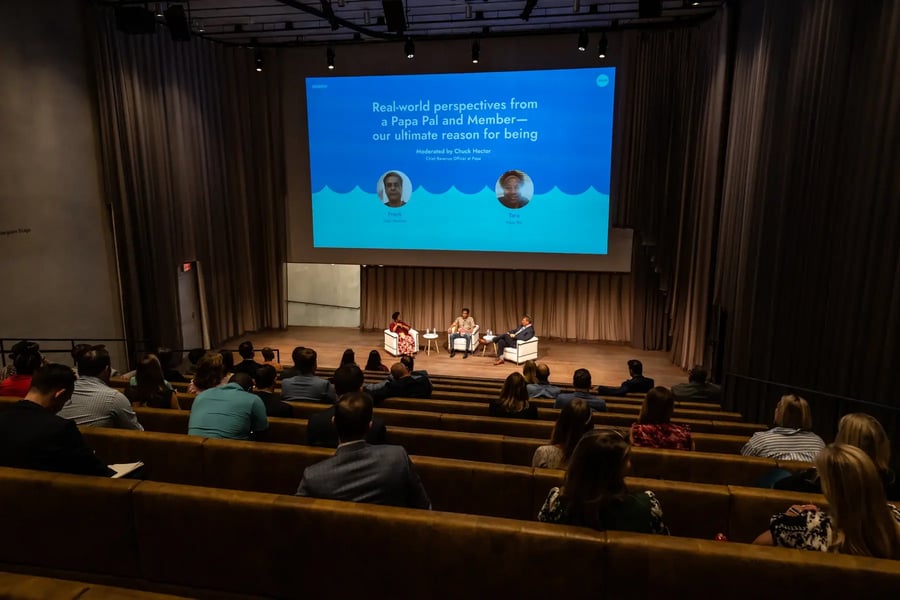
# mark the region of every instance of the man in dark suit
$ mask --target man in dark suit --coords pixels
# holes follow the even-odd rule
[[[390,376],[382,383],[365,385],[365,391],[369,392],[376,404],[380,404],[384,399],[393,397],[404,398],[430,398],[433,390],[433,386],[426,371],[413,371],[402,361],[392,365]]]
[[[58,364],[48,364],[34,374],[30,388],[24,399],[0,414],[0,465],[10,467],[77,474],[105,476],[114,474],[85,444],[75,422],[55,415],[71,397],[73,392],[76,376],[70,367]]]
[[[335,414],[335,407],[334,406],[315,414],[308,419],[307,432],[307,444],[312,446],[336,448],[339,442],[338,435],[333,423]],[[356,364],[347,364],[336,369],[333,379],[336,392],[339,397],[349,393],[362,391],[364,379],[363,371]],[[375,415],[372,420],[372,426],[366,434],[365,439],[369,444],[384,444],[386,440],[386,429],[384,421]]]
[[[624,396],[630,393],[646,393],[654,387],[654,380],[643,376],[642,371],[643,367],[641,362],[636,359],[630,359],[627,364],[631,379],[624,381],[619,387],[603,386],[598,386],[597,394],[608,396]]]
[[[254,359],[255,352],[252,342],[248,341],[243,341],[238,348],[238,352],[242,359],[242,361],[234,366],[232,373],[245,373],[255,380],[260,363],[257,363]]]
[[[682,401],[699,400],[720,403],[722,390],[720,386],[707,382],[708,372],[702,365],[695,365],[689,372],[689,382],[680,384],[673,385],[671,390],[677,400]]]
[[[515,346],[519,340],[526,341],[534,337],[533,319],[528,315],[523,315],[520,327],[514,328],[503,334],[493,339],[493,343],[495,343],[497,348],[497,358],[494,364],[499,365],[504,364],[503,353],[505,348]],[[482,338],[479,342],[486,345],[490,342]]]
[[[554,404],[554,408],[560,409],[575,399],[582,399],[588,404],[592,411],[606,412],[606,401],[591,394],[592,380],[591,373],[586,369],[581,368],[576,370],[573,375],[573,386],[575,390],[573,393],[560,393],[557,397]]]
[[[340,442],[334,456],[305,469],[296,495],[301,496],[425,509],[431,509],[431,503],[406,452],[401,446],[389,445],[374,446],[367,443],[364,438],[372,424],[373,404],[371,398],[363,392],[354,392],[343,395],[335,406],[334,423]]]

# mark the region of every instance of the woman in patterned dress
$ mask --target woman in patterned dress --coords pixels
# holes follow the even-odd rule
[[[553,487],[538,515],[539,521],[585,526],[600,530],[613,530],[645,533],[670,534],[664,523],[660,503],[651,491],[629,493],[624,480],[631,463],[629,457],[630,445],[626,436],[614,429],[602,429],[584,435],[575,450],[570,462],[562,488]]]
[[[783,514],[774,515],[771,520],[769,530],[761,534],[753,543],[826,552],[834,552],[880,558],[900,559],[900,510],[887,503],[884,488],[876,466],[866,453],[858,447],[842,444],[832,444],[819,453],[816,463],[824,494],[829,504],[829,512],[820,511],[815,505],[793,505]]]
[[[414,338],[410,334],[411,326],[400,320],[400,312],[393,312],[392,321],[389,327],[390,331],[398,334],[398,350],[400,355],[413,355],[416,351]]]
[[[647,394],[642,404],[638,422],[633,424],[631,430],[631,441],[634,446],[657,448],[689,450],[694,449],[689,426],[672,424],[671,420],[674,410],[675,397],[671,391],[664,387],[659,386],[651,389]]]

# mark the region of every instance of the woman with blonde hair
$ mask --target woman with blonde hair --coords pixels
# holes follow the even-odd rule
[[[625,483],[625,477],[630,468],[630,445],[626,436],[614,429],[602,429],[584,435],[573,453],[562,488],[556,487],[552,488],[538,515],[538,521],[584,526],[600,530],[613,530],[665,534],[669,532],[663,521],[662,508],[652,491],[629,493]]]
[[[879,421],[870,415],[863,413],[850,413],[841,418],[835,442],[837,444],[847,444],[862,449],[870,458],[879,472],[888,500],[900,499],[900,493],[894,471],[889,466],[891,449],[889,438]],[[821,480],[817,471],[814,467],[780,480],[773,485],[777,489],[814,493],[822,493]]]
[[[811,431],[812,423],[810,408],[806,400],[793,394],[782,396],[776,407],[774,417],[775,427],[766,431],[754,433],[750,440],[744,446],[741,451],[741,455],[805,462],[814,462],[817,455],[825,445],[824,441],[817,435]]]
[[[519,373],[513,372],[507,378],[502,388],[498,400],[489,404],[489,415],[496,417],[534,419],[538,418],[536,405],[530,404],[524,377]]]
[[[859,448],[845,444],[832,444],[820,452],[816,462],[825,497],[829,504],[828,512],[821,511],[814,505],[794,505],[783,514],[773,516],[768,530],[759,536],[754,543],[826,552],[834,552],[879,558],[900,559],[900,510],[888,504],[877,468],[867,454]]]
[[[540,446],[536,450],[533,457],[532,467],[555,469],[564,468],[568,462],[582,436],[593,429],[591,407],[583,400],[577,398],[564,406],[552,431],[549,445]]]

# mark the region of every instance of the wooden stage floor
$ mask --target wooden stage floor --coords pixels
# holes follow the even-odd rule
[[[658,385],[670,386],[687,380],[686,373],[670,362],[668,353],[635,350],[626,345],[595,343],[570,343],[540,339],[538,362],[545,362],[550,368],[552,382],[571,383],[572,373],[579,368],[586,368],[591,372],[593,384],[617,385],[628,377],[626,362],[633,357],[642,361],[645,375],[654,379]],[[295,346],[313,347],[317,352],[319,365],[323,367],[336,367],[344,350],[351,347],[355,352],[358,364],[364,366],[369,352],[374,348],[381,352],[383,362],[389,366],[397,360],[383,350],[383,334],[381,330],[362,331],[354,328],[316,327],[291,327],[284,331],[272,330],[249,334],[228,341],[224,347],[236,348],[241,341],[249,339],[257,349],[267,346],[281,350],[282,364],[291,365],[291,352]],[[494,366],[490,347],[483,358],[480,347],[474,355],[464,360],[459,352],[452,360],[446,350],[431,352],[430,357],[423,349],[416,357],[416,369],[423,369],[434,374],[464,376],[505,378],[510,372],[522,369],[513,363]],[[446,333],[438,332],[442,334],[438,341],[443,348],[447,340]],[[425,342],[420,331],[420,344]]]

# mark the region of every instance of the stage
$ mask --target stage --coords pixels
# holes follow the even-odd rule
[[[593,384],[617,385],[628,377],[626,361],[633,358],[643,361],[645,375],[654,379],[658,385],[670,386],[687,380],[686,373],[670,362],[668,353],[635,350],[626,345],[594,343],[571,343],[539,339],[538,362],[545,362],[551,369],[551,381],[570,384],[573,371],[579,368],[586,368],[591,372]],[[236,349],[241,341],[249,339],[257,350],[266,346],[280,350],[282,365],[292,366],[291,353],[295,346],[313,347],[318,353],[318,362],[321,367],[337,367],[344,349],[351,348],[355,351],[357,363],[363,367],[372,348],[380,351],[383,362],[389,366],[398,359],[385,352],[383,346],[383,334],[381,330],[362,331],[354,328],[312,327],[291,327],[284,331],[268,331],[249,334],[228,341],[223,347]],[[446,349],[447,334],[439,331],[439,352],[432,351],[430,355],[423,350],[416,355],[416,369],[422,369],[434,374],[464,376],[505,378],[509,373],[522,367],[509,362],[496,366],[492,364],[496,357],[491,355],[492,347],[482,357],[482,346],[466,360],[461,352],[451,359]],[[425,343],[421,331],[419,335],[421,346]]]

